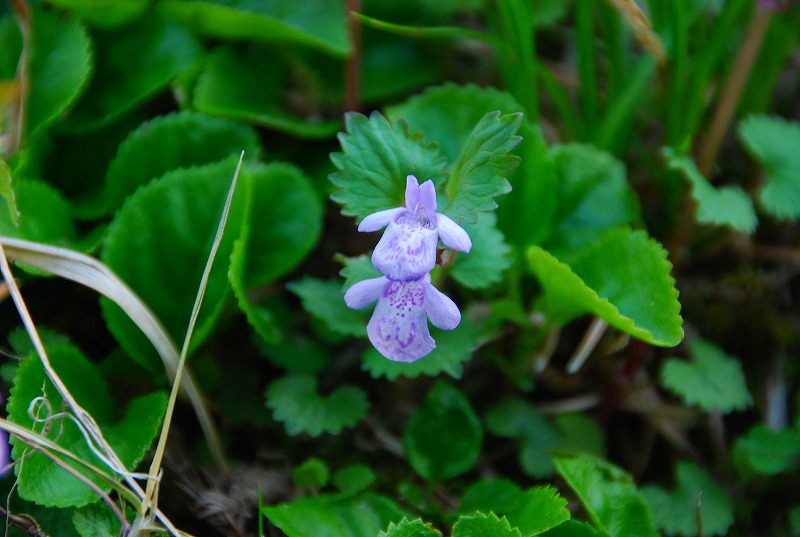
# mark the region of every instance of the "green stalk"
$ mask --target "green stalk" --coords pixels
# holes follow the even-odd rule
[[[501,72],[506,85],[525,110],[529,120],[533,123],[538,123],[540,114],[538,102],[537,65],[535,53],[535,43],[531,9],[529,3],[524,0],[499,0],[497,4],[499,15],[499,22],[501,34],[507,44],[505,51],[501,50]]]
[[[539,66],[538,75],[544,90],[549,97],[558,114],[561,118],[563,123],[565,138],[570,139],[580,138],[579,133],[581,129],[580,119],[576,113],[572,102],[567,92],[545,65],[540,63]]]
[[[577,0],[576,7],[576,22],[578,57],[579,83],[579,94],[583,111],[586,139],[590,141],[595,139],[595,135],[599,110],[593,26],[595,7],[595,0]]]
[[[686,101],[685,88],[687,76],[688,47],[689,35],[689,22],[685,0],[672,0],[669,2],[670,8],[670,25],[672,40],[670,51],[670,69],[668,95],[667,142],[672,146],[679,144],[684,128],[685,111],[684,106]]]

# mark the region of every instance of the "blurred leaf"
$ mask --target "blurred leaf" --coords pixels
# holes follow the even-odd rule
[[[220,46],[209,56],[200,74],[193,96],[192,104],[197,110],[212,115],[228,117],[278,130],[301,138],[322,139],[331,138],[341,127],[340,121],[318,119],[318,111],[310,110],[304,115],[288,111],[288,104],[283,102],[289,80],[288,68],[272,49],[253,47],[243,53],[232,47]],[[265,61],[269,64],[270,68],[265,68]]]
[[[542,534],[545,537],[608,537],[607,533],[603,531],[597,531],[588,524],[572,519],[564,522],[558,526]]]
[[[308,459],[292,470],[292,479],[297,487],[311,489],[319,489],[327,485],[330,479],[330,472],[328,466],[320,459],[313,457]]]
[[[596,527],[607,532],[612,537],[658,537],[653,518],[648,505],[636,487],[631,476],[612,464],[589,456],[582,456],[573,458],[559,458],[555,460],[556,467],[561,475],[576,493]]]
[[[702,518],[702,536],[725,535],[734,520],[734,508],[724,489],[717,484],[703,469],[695,464],[683,461],[677,464],[676,471],[677,488],[671,493],[659,487],[653,486],[644,487],[641,492],[649,504],[658,527],[669,535],[678,535],[689,537],[701,534],[697,526],[697,517],[690,515],[696,512],[699,504]]]
[[[520,531],[516,528],[512,528],[505,517],[499,518],[493,513],[486,515],[480,512],[472,516],[460,516],[453,528],[452,537],[520,537]]]
[[[777,219],[785,219],[796,221],[800,215],[800,153],[796,150],[800,145],[800,123],[787,121],[781,118],[762,116],[750,116],[739,124],[738,133],[740,140],[765,169],[767,180],[760,192],[760,202],[765,211]]]
[[[84,132],[95,129],[112,122],[162,91],[180,75],[197,64],[203,53],[201,46],[192,34],[155,16],[148,16],[115,32],[99,32],[95,37],[95,49],[97,53],[95,73],[86,92],[76,107],[64,122],[64,129],[73,132]]]
[[[718,188],[713,187],[700,172],[693,161],[689,156],[676,154],[672,148],[665,148],[664,153],[670,168],[681,172],[692,186],[692,194],[697,204],[697,212],[696,217],[698,222],[707,224],[726,225],[737,230],[752,234],[756,227],[758,222],[753,203],[746,193],[741,188],[729,186]]]
[[[666,253],[662,246],[642,232],[623,228],[610,230],[596,242],[581,250],[580,255],[576,255],[568,266],[538,246],[528,249],[528,264],[544,286],[544,294],[536,305],[543,311],[551,324],[562,325],[584,313],[591,313],[600,317],[611,325],[648,343],[660,346],[675,346],[683,339],[682,321],[675,282],[670,275],[671,264],[666,260]]]
[[[800,535],[800,505],[795,505],[790,511],[789,515],[792,532],[793,535],[796,536]]]
[[[560,524],[571,516],[566,508],[567,501],[559,496],[557,490],[549,486],[540,486],[523,491],[519,486],[505,479],[498,479],[490,481],[478,481],[467,490],[462,497],[459,513],[468,514],[478,511],[491,512],[506,517],[511,525],[519,529],[523,537],[538,535]]]
[[[160,0],[157,4],[157,9],[202,35],[227,40],[256,40],[272,43],[287,43],[314,48],[338,57],[345,57],[350,53],[351,47],[348,36],[345,11],[338,0],[316,0],[312,2],[296,2],[292,0],[274,0],[267,2],[248,0]]]
[[[287,433],[293,436],[304,433],[317,437],[323,433],[338,434],[343,428],[352,428],[366,415],[369,405],[366,395],[361,389],[351,386],[338,386],[328,397],[319,395],[316,390],[316,378],[305,375],[291,375],[272,381],[266,391],[266,406],[271,409],[276,420],[284,423]]]
[[[798,459],[800,455],[800,431],[796,428],[787,428],[776,432],[765,425],[756,425],[744,436],[737,439],[733,452],[735,461],[741,473],[745,475],[752,472],[763,475],[776,475],[789,470],[796,470],[798,466]]]
[[[369,118],[353,112],[345,115],[346,132],[338,135],[343,152],[331,154],[331,160],[339,171],[330,175],[330,180],[339,190],[330,197],[343,206],[342,213],[349,216],[356,216],[359,221],[369,214],[382,210],[403,206],[407,174],[414,174],[420,182],[432,178],[438,185],[445,164],[436,147],[425,143],[422,131],[412,135],[404,122],[389,123],[381,114],[374,112]]]
[[[364,337],[366,333],[366,326],[372,311],[372,307],[362,310],[355,310],[348,308],[344,301],[342,288],[340,280],[322,280],[307,276],[302,279],[293,281],[287,284],[288,289],[301,298],[305,310],[324,322],[326,326],[335,332],[340,334],[358,337]]]
[[[556,146],[551,151],[557,178],[557,207],[550,236],[544,243],[543,247],[560,259],[569,262],[572,256],[579,255],[582,250],[599,239],[611,229],[621,226],[638,224],[641,220],[637,196],[627,182],[624,165],[611,155],[588,145],[571,144]]]
[[[183,111],[163,116],[159,116],[141,125],[128,136],[120,146],[108,169],[104,194],[107,208],[113,212],[138,188],[152,180],[176,169],[213,163],[232,156],[238,156],[244,150],[246,159],[253,160],[259,156],[260,150],[257,134],[249,127],[229,121],[187,111]]]
[[[391,523],[386,531],[381,531],[377,537],[442,537],[442,533],[431,527],[432,526],[420,519],[410,520],[404,518],[397,524]]]
[[[77,233],[71,214],[70,206],[60,193],[49,185],[43,182],[32,180],[15,180],[14,185],[14,193],[13,197],[16,201],[16,208],[19,217],[17,225],[13,221],[10,215],[12,210],[7,203],[7,198],[0,201],[0,205],[6,205],[6,208],[0,208],[0,235],[25,239],[38,242],[59,245],[66,245],[75,241]]]
[[[415,378],[420,375],[433,376],[445,373],[454,378],[460,378],[462,374],[462,364],[472,358],[472,352],[477,344],[477,331],[467,318],[462,318],[460,325],[452,331],[444,331],[431,327],[431,334],[436,342],[436,348],[424,358],[412,363],[398,362],[389,360],[382,356],[374,347],[370,346],[363,355],[362,369],[369,372],[373,378],[385,377],[392,381],[400,377]],[[365,327],[360,335],[367,333]],[[366,327],[366,321],[362,326]]]
[[[160,427],[167,400],[165,393],[158,392],[136,398],[129,404],[123,417],[117,423],[112,401],[106,385],[94,367],[78,349],[71,345],[52,345],[47,350],[51,364],[79,404],[88,411],[100,426],[106,439],[114,449],[126,468],[133,470],[143,458]],[[10,421],[38,432],[49,429],[45,436],[99,468],[107,468],[89,448],[83,435],[71,420],[62,417],[48,424],[35,423],[28,413],[29,406],[35,398],[45,396],[50,409],[36,407],[40,419],[61,411],[62,400],[56,389],[47,378],[41,362],[36,356],[31,356],[20,364],[7,407]],[[12,438],[12,457],[18,461],[24,456],[24,462],[15,466],[20,497],[47,506],[64,507],[85,505],[97,500],[97,493],[85,485],[42,453],[33,451],[21,442]],[[66,462],[86,476],[107,493],[111,488],[74,463]]]
[[[404,38],[386,35],[375,36],[368,34],[363,36],[361,55],[361,100],[363,104],[380,104],[393,101],[405,96],[421,87],[438,82],[440,75],[438,67],[431,59],[430,50],[421,43]]]
[[[122,525],[119,519],[111,509],[103,502],[99,502],[82,507],[72,511],[72,523],[78,534],[82,537],[114,537],[120,534],[122,529]]]
[[[689,344],[694,361],[689,362],[676,358],[671,358],[664,363],[661,373],[661,381],[664,386],[680,396],[689,404],[694,404],[707,411],[719,410],[725,413],[748,408],[753,402],[747,388],[744,373],[738,360],[734,357],[728,355],[718,347],[708,341],[694,340]]]
[[[88,23],[99,28],[116,28],[132,21],[142,16],[150,6],[152,0],[45,0],[47,3],[70,11]]]
[[[571,0],[533,0],[532,4],[533,24],[537,27],[547,27],[552,26],[565,17],[570,8]]]
[[[344,494],[350,495],[361,492],[371,485],[375,481],[376,476],[369,466],[361,464],[355,464],[344,467],[333,474],[332,483]]]
[[[247,221],[232,251],[229,278],[240,307],[246,314],[248,321],[267,342],[276,344],[280,336],[273,313],[270,308],[251,296],[249,290],[272,282],[295,268],[316,246],[322,230],[322,204],[310,181],[300,169],[286,163],[275,163],[267,165],[248,166],[243,172],[244,184],[249,200]]]
[[[404,451],[411,465],[418,474],[430,481],[438,481],[460,475],[473,467],[480,453],[483,435],[480,422],[463,393],[456,388],[440,380],[429,392],[423,404],[406,424],[403,436]]]
[[[229,159],[214,164],[173,171],[139,189],[130,196],[109,227],[101,259],[135,291],[154,312],[176,342],[183,341],[201,278],[237,161]],[[227,271],[233,243],[241,224],[241,203],[246,197],[240,192],[236,199],[207,285],[203,307],[200,311],[193,335],[193,349],[201,344],[211,331],[224,303],[228,290]],[[151,345],[138,328],[119,307],[104,298],[101,302],[104,317],[111,332],[136,362],[154,372],[162,370],[161,362]]]
[[[397,522],[409,515],[389,499],[373,493],[364,493],[353,496],[344,496],[336,494],[327,494],[316,497],[310,497],[272,506],[266,506],[261,509],[269,520],[289,537],[323,536],[328,537],[374,537],[392,522]]]
[[[11,171],[5,161],[0,160],[0,196],[4,200],[8,210],[8,216],[11,224],[15,227],[19,225],[19,213],[16,201]],[[6,221],[4,218],[0,221]]]
[[[443,212],[457,221],[477,222],[478,212],[488,212],[498,208],[494,198],[511,191],[511,186],[506,177],[514,171],[519,163],[519,157],[507,154],[520,143],[521,139],[516,133],[520,127],[522,119],[522,113],[502,115],[500,111],[487,113],[476,125],[462,148],[445,185],[445,191],[450,199]]]
[[[458,253],[451,271],[453,278],[466,287],[474,289],[485,288],[501,282],[505,271],[512,266],[514,261],[511,255],[511,249],[504,241],[503,234],[496,227],[497,217],[492,213],[485,213],[480,215],[477,224],[464,223],[463,227],[468,233],[472,240],[473,247],[468,254]]]
[[[367,255],[363,255],[355,257],[346,257],[341,255],[337,255],[336,260],[344,265],[339,274],[345,278],[344,290],[348,289],[354,284],[364,280],[380,277],[381,273],[372,265],[371,257]]]
[[[331,361],[331,349],[319,343],[307,335],[301,334],[283,334],[275,324],[275,337],[278,341],[274,343],[268,343],[264,340],[259,341],[262,352],[272,363],[291,373],[309,374],[313,375],[322,371]],[[283,312],[279,310],[273,316],[273,309],[269,307],[265,308],[258,306],[256,311],[266,317],[265,322],[278,323]],[[257,327],[257,331],[262,330]]]
[[[599,457],[606,457],[605,436],[597,421],[588,415],[580,413],[565,413],[553,416],[553,421],[561,434],[560,450],[585,453]]]

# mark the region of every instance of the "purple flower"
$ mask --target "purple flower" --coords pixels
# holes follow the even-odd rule
[[[435,188],[431,179],[420,185],[414,175],[408,175],[405,196],[406,206],[381,211],[368,215],[358,227],[359,231],[366,232],[376,231],[384,227],[387,228],[375,249],[372,258],[373,265],[390,280],[403,281],[417,280],[432,270],[436,263],[439,238],[447,248],[467,252],[471,249],[472,243],[466,231],[444,214],[436,212],[437,206]]]
[[[434,287],[430,281],[430,276],[427,274],[418,280],[406,281],[393,281],[385,277],[365,280],[355,284],[345,293],[344,300],[349,307],[355,309],[363,309],[377,300],[377,304],[367,328],[369,339],[378,351],[389,360],[404,362],[413,362],[425,356],[435,348],[435,342],[430,334],[426,317],[437,327],[446,330],[452,330],[459,324],[461,317],[460,311],[453,301]]]

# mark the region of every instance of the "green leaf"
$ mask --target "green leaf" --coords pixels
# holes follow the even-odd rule
[[[800,215],[800,155],[796,149],[800,144],[800,123],[787,121],[781,118],[762,116],[750,116],[739,124],[738,133],[740,140],[765,169],[767,180],[760,192],[760,202],[765,211],[776,218],[796,221]]]
[[[561,443],[558,449],[573,452],[580,452],[601,457],[606,457],[605,435],[596,420],[588,415],[580,413],[566,413],[556,415],[552,420],[561,433]]]
[[[725,535],[734,520],[733,504],[724,490],[700,467],[695,464],[683,461],[676,466],[676,474],[677,488],[671,493],[659,487],[653,486],[644,487],[641,492],[649,504],[658,527],[669,535],[678,535],[689,537],[701,534],[697,525],[698,519],[694,515],[699,504],[702,518],[702,536]]]
[[[377,537],[442,537],[442,533],[431,527],[432,526],[420,519],[410,520],[404,518],[397,524],[391,523],[386,531],[381,531]]]
[[[324,322],[327,327],[339,334],[361,337],[366,336],[366,327],[371,313],[371,309],[361,310],[354,310],[347,307],[344,301],[340,280],[322,280],[307,276],[300,280],[293,281],[287,284],[287,288],[301,298],[305,310]]]
[[[285,334],[279,327],[275,326],[277,343],[268,343],[264,340],[258,341],[262,352],[269,361],[288,372],[313,375],[325,369],[332,359],[330,348],[319,343],[306,334],[299,333],[293,334]],[[283,308],[274,308],[270,307],[264,308],[260,306],[250,306],[263,313],[265,318],[264,323],[272,323],[270,327],[281,321],[281,316],[288,315],[288,311]],[[256,329],[260,334],[264,330],[256,325]]]
[[[467,318],[462,318],[460,325],[452,331],[445,331],[432,328],[430,333],[436,342],[436,348],[424,358],[412,363],[397,362],[386,359],[377,350],[370,346],[363,355],[363,362],[362,369],[369,372],[373,378],[385,377],[389,380],[394,380],[401,376],[409,378],[414,378],[420,375],[435,376],[441,373],[445,373],[454,378],[460,378],[463,371],[462,364],[472,358],[472,352],[477,344],[477,331]],[[362,336],[366,330],[362,329]]]
[[[101,502],[88,505],[72,511],[72,523],[78,534],[82,537],[114,537],[120,534],[122,527],[121,521],[115,514],[106,504]]]
[[[290,375],[271,382],[266,391],[266,406],[272,410],[274,419],[283,422],[288,433],[293,436],[304,433],[317,437],[323,433],[338,434],[343,428],[351,428],[364,418],[369,407],[369,403],[365,393],[360,389],[353,386],[338,386],[328,397],[319,395],[316,390],[316,378],[306,375]]]
[[[438,481],[459,475],[471,469],[477,461],[481,448],[483,434],[480,422],[463,393],[456,388],[440,380],[429,392],[423,404],[411,418],[406,425],[403,436],[404,451],[411,465],[418,474],[430,481]]]
[[[763,475],[776,475],[789,470],[796,470],[798,466],[798,459],[800,455],[800,431],[796,428],[787,428],[776,432],[765,425],[758,425],[749,430],[747,435],[737,439],[734,449],[734,459],[741,473],[746,475],[753,472]]]
[[[364,493],[354,496],[347,496],[328,494],[296,500],[292,502],[263,507],[262,511],[273,524],[279,528],[289,537],[307,537],[311,536],[338,537],[374,537],[391,523],[399,521],[408,515],[390,499],[373,493]]]
[[[221,46],[208,57],[199,76],[197,85],[194,90],[192,105],[198,110],[211,115],[222,116],[260,125],[303,138],[324,139],[333,137],[342,125],[339,121],[323,120],[316,117],[320,111],[308,111],[308,117],[286,111],[290,108],[283,95],[289,91],[289,67],[283,65],[272,50],[265,48],[251,48],[243,53],[231,47]],[[271,65],[269,69],[263,69],[265,58],[269,58]]]
[[[201,45],[191,33],[156,16],[148,16],[118,31],[99,33],[95,36],[95,49],[97,53],[95,73],[83,97],[64,123],[64,128],[72,132],[85,132],[109,124],[161,92],[180,75],[195,66],[203,54]]]
[[[566,261],[600,238],[611,229],[621,226],[638,224],[641,220],[638,199],[632,188],[627,183],[624,164],[609,154],[589,145],[569,144],[554,147],[551,151],[557,179],[557,207],[550,236],[542,246],[557,257]]]
[[[200,281],[236,165],[236,160],[230,159],[200,167],[175,170],[137,190],[116,215],[108,229],[102,260],[126,282],[154,312],[175,341],[183,341]],[[236,198],[205,292],[205,299],[194,330],[192,348],[197,348],[209,334],[221,310],[228,291],[227,264],[242,217],[241,203],[246,197],[241,195]],[[100,303],[109,329],[129,355],[141,365],[154,372],[162,370],[161,363],[151,345],[138,328],[119,307],[104,298]]]
[[[5,161],[0,160],[0,196],[4,200],[8,210],[8,216],[11,224],[16,227],[19,223],[19,214],[13,184],[12,173]]]
[[[159,116],[143,124],[131,133],[120,146],[115,157],[109,164],[104,193],[107,209],[114,211],[121,206],[125,199],[138,188],[174,169],[213,163],[245,151],[246,160],[255,160],[260,152],[258,137],[254,130],[246,126],[222,119],[212,118],[188,111],[182,111],[164,116]]]
[[[544,294],[536,305],[547,315],[548,321],[559,326],[585,313],[591,313],[603,319],[611,325],[648,343],[660,346],[674,346],[683,339],[682,320],[674,280],[669,274],[671,266],[661,245],[649,238],[644,232],[623,228],[612,230],[574,257],[569,266],[536,245],[527,250],[530,267],[544,286]]]
[[[514,261],[511,255],[511,249],[504,241],[504,236],[496,227],[496,216],[492,213],[483,213],[476,224],[464,223],[464,228],[471,237],[473,246],[469,254],[457,253],[451,273],[454,279],[466,287],[476,289],[485,288],[501,282],[504,271],[511,267]]]
[[[26,132],[29,137],[41,132],[61,117],[75,102],[86,86],[92,66],[92,55],[89,37],[83,25],[74,17],[64,16],[32,6],[31,11],[31,40],[29,54],[29,91],[27,98]],[[6,51],[0,54],[0,79],[13,80],[23,43],[14,17],[6,17],[0,27],[0,41]]]
[[[796,536],[800,535],[800,505],[795,505],[790,511],[789,515],[790,523],[792,530],[792,535]]]
[[[331,159],[338,171],[330,175],[330,180],[339,190],[330,197],[343,206],[342,213],[349,216],[356,216],[359,221],[370,214],[381,210],[403,206],[407,174],[413,174],[421,182],[431,178],[437,184],[441,181],[444,162],[435,146],[426,144],[423,139],[424,133],[411,134],[407,124],[401,121],[391,124],[380,114],[375,112],[369,117],[356,113],[348,113],[345,117],[346,133],[340,133],[339,138],[343,153],[331,153]]]
[[[59,192],[46,183],[33,180],[17,180],[14,184],[13,198],[16,202],[16,209],[19,221],[15,224],[11,217],[12,208],[7,204],[7,198],[0,201],[0,205],[6,205],[7,209],[0,209],[0,235],[25,239],[38,242],[60,245],[67,245],[75,241],[77,233],[71,214],[71,210],[69,204]]]
[[[607,532],[612,537],[657,537],[654,520],[648,505],[636,487],[630,475],[610,463],[587,456],[571,458],[559,458],[554,461],[559,472],[578,496],[596,527]]]
[[[99,28],[117,28],[142,16],[150,6],[151,0],[45,0],[50,4],[70,11],[88,23]]]
[[[479,512],[472,516],[461,516],[453,527],[452,537],[521,537],[520,531],[516,528],[512,528],[505,517],[499,519],[493,512],[487,515]]]
[[[736,410],[743,410],[751,406],[753,401],[747,389],[746,380],[739,361],[708,341],[694,340],[689,345],[694,361],[689,362],[676,358],[671,358],[664,363],[661,373],[661,381],[664,386],[680,396],[690,405],[696,405],[707,411],[718,410],[727,413]]]
[[[243,173],[249,200],[247,221],[232,252],[229,279],[240,307],[246,314],[248,321],[267,342],[276,343],[280,337],[272,308],[254,299],[250,290],[270,283],[294,269],[312,250],[318,242],[322,228],[323,212],[322,204],[309,179],[300,169],[284,162],[250,167]]]
[[[313,2],[295,2],[291,0],[275,0],[268,2],[255,2],[251,0],[162,0],[157,3],[157,10],[180,22],[200,35],[228,40],[256,40],[271,43],[287,43],[314,48],[338,57],[346,57],[351,51],[344,9],[338,0],[317,0]]]
[[[375,481],[376,477],[375,473],[367,466],[362,464],[353,464],[345,467],[339,470],[333,475],[332,482],[342,493],[347,495],[356,494],[366,489]]]
[[[61,344],[49,347],[48,354],[53,367],[79,404],[91,414],[126,468],[132,471],[144,456],[159,428],[166,406],[167,396],[160,392],[139,397],[129,404],[122,419],[115,423],[114,407],[106,385],[88,359],[76,347]],[[33,355],[20,364],[7,408],[10,421],[41,433],[47,427],[45,436],[92,464],[111,473],[89,448],[83,435],[70,419],[60,418],[46,425],[34,422],[27,412],[31,403],[37,397],[46,397],[50,412],[40,406],[35,407],[41,418],[61,411],[62,400],[55,388],[46,377],[41,361]],[[19,440],[12,439],[12,457],[16,460],[25,459],[14,468],[18,478],[18,490],[20,497],[46,506],[63,507],[86,505],[98,499],[96,492],[39,452],[33,452]],[[73,463],[66,462],[107,492],[111,487]]]
[[[442,211],[457,221],[477,222],[478,212],[492,212],[497,206],[494,198],[511,191],[511,186],[506,178],[519,164],[519,157],[507,154],[518,145],[521,139],[516,133],[519,129],[522,121],[522,113],[502,115],[498,110],[487,114],[479,121],[466,141],[445,185],[445,191],[449,198],[449,203]]]
[[[597,531],[588,524],[572,519],[574,520],[568,520],[556,527],[541,535],[545,537],[608,537],[607,533],[603,531]]]
[[[682,173],[692,186],[692,194],[697,204],[697,210],[696,217],[698,222],[707,224],[726,225],[736,230],[752,234],[757,225],[758,221],[752,201],[741,188],[729,186],[718,188],[713,187],[700,172],[691,158],[686,155],[679,155],[671,148],[665,148],[664,153],[669,167]]]
[[[490,481],[479,481],[472,485],[463,495],[458,513],[469,514],[478,511],[491,512],[506,517],[511,525],[519,529],[523,537],[538,535],[560,524],[571,516],[566,508],[567,501],[559,496],[557,490],[549,486],[540,486],[523,491],[519,486],[504,478]]]
[[[299,466],[292,470],[292,478],[296,486],[301,488],[318,489],[327,485],[330,479],[330,472],[328,466],[320,459],[313,457],[308,459]]]
[[[339,274],[345,278],[344,291],[348,289],[354,284],[367,279],[378,278],[381,274],[372,264],[371,257],[367,255],[363,255],[356,257],[346,257],[337,253],[336,260],[344,265]]]

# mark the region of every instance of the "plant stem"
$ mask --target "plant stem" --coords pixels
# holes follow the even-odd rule
[[[348,26],[352,47],[352,51],[345,63],[345,111],[354,111],[358,110],[360,102],[360,73],[361,51],[361,23],[353,14],[361,11],[361,0],[347,0],[346,5],[347,12]]]
[[[15,78],[17,86],[16,104],[13,109],[12,125],[8,147],[8,153],[12,154],[21,149],[25,130],[27,101],[29,86],[29,58],[31,31],[31,12],[26,0],[10,0],[11,6],[19,22],[20,31],[22,36],[22,50],[18,61],[17,70]]]

